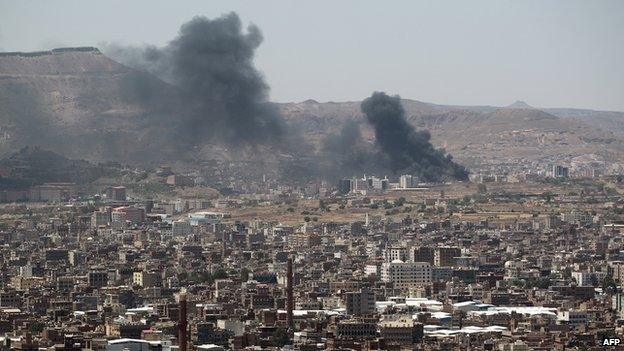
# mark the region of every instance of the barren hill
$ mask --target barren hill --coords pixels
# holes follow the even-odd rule
[[[624,162],[624,136],[605,128],[601,128],[592,121],[591,117],[580,114],[572,116],[562,117],[522,104],[522,108],[505,107],[498,108],[487,106],[477,107],[448,106],[431,104],[410,100],[402,100],[409,119],[417,128],[430,130],[434,144],[447,150],[459,161],[472,168],[488,168],[494,165],[537,162],[548,162],[558,159],[571,159],[581,156],[600,162]],[[281,111],[290,119],[298,122],[310,140],[320,142],[324,134],[336,132],[347,119],[362,119],[361,113],[357,110],[358,102],[324,103],[306,101],[300,103],[280,104]],[[371,139],[373,134],[363,123],[364,136]]]
[[[164,102],[152,97],[178,94],[176,88],[146,73],[134,70],[112,60],[94,48],[69,48],[33,53],[0,53],[0,156],[9,154],[27,145],[38,145],[72,158],[94,160],[114,160],[136,162],[172,158],[223,157],[227,152],[209,145],[199,145],[194,153],[180,154],[175,146],[181,139],[172,138],[168,133],[175,120],[177,112],[154,107]],[[403,100],[408,118],[418,128],[430,130],[434,144],[450,152],[460,161],[473,168],[509,162],[541,162],[556,157],[570,158],[588,155],[602,162],[624,161],[624,113],[566,109],[539,109],[520,102],[504,108],[489,106],[443,106],[412,100]],[[362,120],[359,101],[321,103],[311,100],[298,103],[276,104],[282,115],[300,130],[307,140],[318,147],[327,134],[337,132],[348,119]],[[363,135],[371,141],[373,133],[362,122]]]
[[[26,187],[51,182],[87,183],[96,179],[103,174],[103,167],[95,165],[83,160],[71,160],[53,152],[41,149],[37,147],[24,147],[15,153],[4,159],[0,160],[0,189],[8,185],[14,187]]]
[[[150,107],[138,102],[133,84],[141,82],[153,89],[169,89],[170,87],[158,80],[141,72],[134,71],[110,59],[94,48],[70,48],[33,53],[0,53],[0,153],[6,154],[25,145],[40,145],[71,157],[95,159],[112,159],[116,157],[132,155],[137,147],[142,148],[137,141],[145,137],[145,128],[151,118]]]

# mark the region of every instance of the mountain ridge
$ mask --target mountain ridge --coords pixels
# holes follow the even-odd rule
[[[125,162],[142,162],[172,159],[213,157],[211,150],[219,148],[210,144],[198,145],[194,152],[181,154],[176,144],[180,136],[170,136],[171,126],[176,123],[176,111],[155,108],[161,101],[136,94],[175,95],[179,89],[147,73],[130,68],[111,59],[95,48],[67,48],[34,53],[0,53],[0,155],[6,155],[28,145],[39,145],[69,157],[96,161],[117,160]],[[528,160],[544,160],[544,156],[560,155],[566,159],[589,153],[605,161],[623,161],[624,112],[560,108],[534,108],[525,103],[518,102],[506,107],[482,106],[439,105],[410,99],[401,99],[408,120],[419,129],[429,129],[435,146],[444,148],[459,160],[474,168],[490,164],[489,157],[502,163],[505,158],[519,157]],[[310,99],[297,103],[272,103],[283,117],[298,130],[318,150],[327,135],[337,132],[347,120],[358,120],[365,140],[372,141],[372,132],[363,120],[359,101],[339,102],[320,102]]]

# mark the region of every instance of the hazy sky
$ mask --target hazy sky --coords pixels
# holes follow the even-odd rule
[[[271,98],[276,101],[300,101],[310,98],[322,101],[360,100],[376,89],[407,98],[443,104],[484,105],[508,105],[518,99],[539,107],[578,107],[624,111],[624,1],[579,0],[489,1],[474,0],[388,1],[276,1],[190,0],[184,1],[128,0],[84,1],[57,0],[51,1],[0,0],[0,51],[27,51],[66,46],[97,46],[103,42],[164,44],[175,36],[180,25],[196,15],[214,17],[235,10],[244,22],[257,24],[263,32],[265,40],[258,51],[256,61],[271,87]]]

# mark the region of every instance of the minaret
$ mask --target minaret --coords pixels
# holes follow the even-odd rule
[[[294,308],[293,285],[293,263],[292,258],[288,258],[287,265],[287,276],[286,295],[287,321],[288,327],[292,333],[294,331],[293,308]]]
[[[179,351],[187,351],[187,331],[188,327],[187,312],[187,299],[186,292],[184,291],[180,293],[179,300],[179,313],[180,315],[178,325],[178,329]]]

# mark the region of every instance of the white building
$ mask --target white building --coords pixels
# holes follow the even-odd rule
[[[499,346],[499,350],[502,351],[530,351],[531,349],[526,343],[521,340],[518,340],[512,343],[500,344]]]
[[[20,276],[25,278],[29,278],[33,276],[33,266],[29,263],[27,263],[27,264],[19,268]]]
[[[379,276],[381,272],[380,270],[380,266],[375,264],[369,264],[365,266],[365,274],[371,276],[369,275],[374,275]]]
[[[400,247],[389,247],[384,250],[384,261],[387,262],[391,262],[396,260],[407,261],[408,255],[408,250],[406,247],[402,247],[398,246]]]
[[[586,271],[576,271],[571,273],[572,278],[576,280],[578,286],[591,286],[592,284],[591,273],[590,273]]]
[[[122,351],[126,350],[131,351],[171,351],[171,341],[149,341],[140,339],[136,339],[122,338],[108,341],[106,349],[108,351]]]
[[[483,298],[484,290],[482,285],[477,283],[473,283],[468,285],[468,289],[469,293],[473,299],[480,300]]]
[[[201,351],[223,351],[227,350],[223,347],[218,345],[212,344],[202,344],[204,345],[199,345],[195,346],[196,350]]]
[[[406,262],[399,260],[393,260],[395,261],[382,263],[381,274],[382,281],[393,283],[395,288],[402,289],[407,289],[412,287],[426,285],[431,283],[432,274],[430,264],[425,262]]]
[[[378,324],[381,337],[387,340],[392,340],[392,342],[409,345],[413,344],[416,338],[417,331],[414,327],[414,322],[411,316],[401,316],[393,318],[383,318]]]
[[[191,226],[196,226],[204,224],[213,224],[220,223],[222,219],[230,217],[230,213],[220,212],[201,211],[199,212],[192,213],[188,215]]]
[[[400,188],[405,189],[414,187],[415,180],[413,176],[411,175],[401,175],[399,179],[399,186]]]
[[[245,328],[245,326],[243,322],[235,320],[221,319],[217,320],[217,326],[218,328],[230,331],[236,336],[242,336],[244,332]]]

